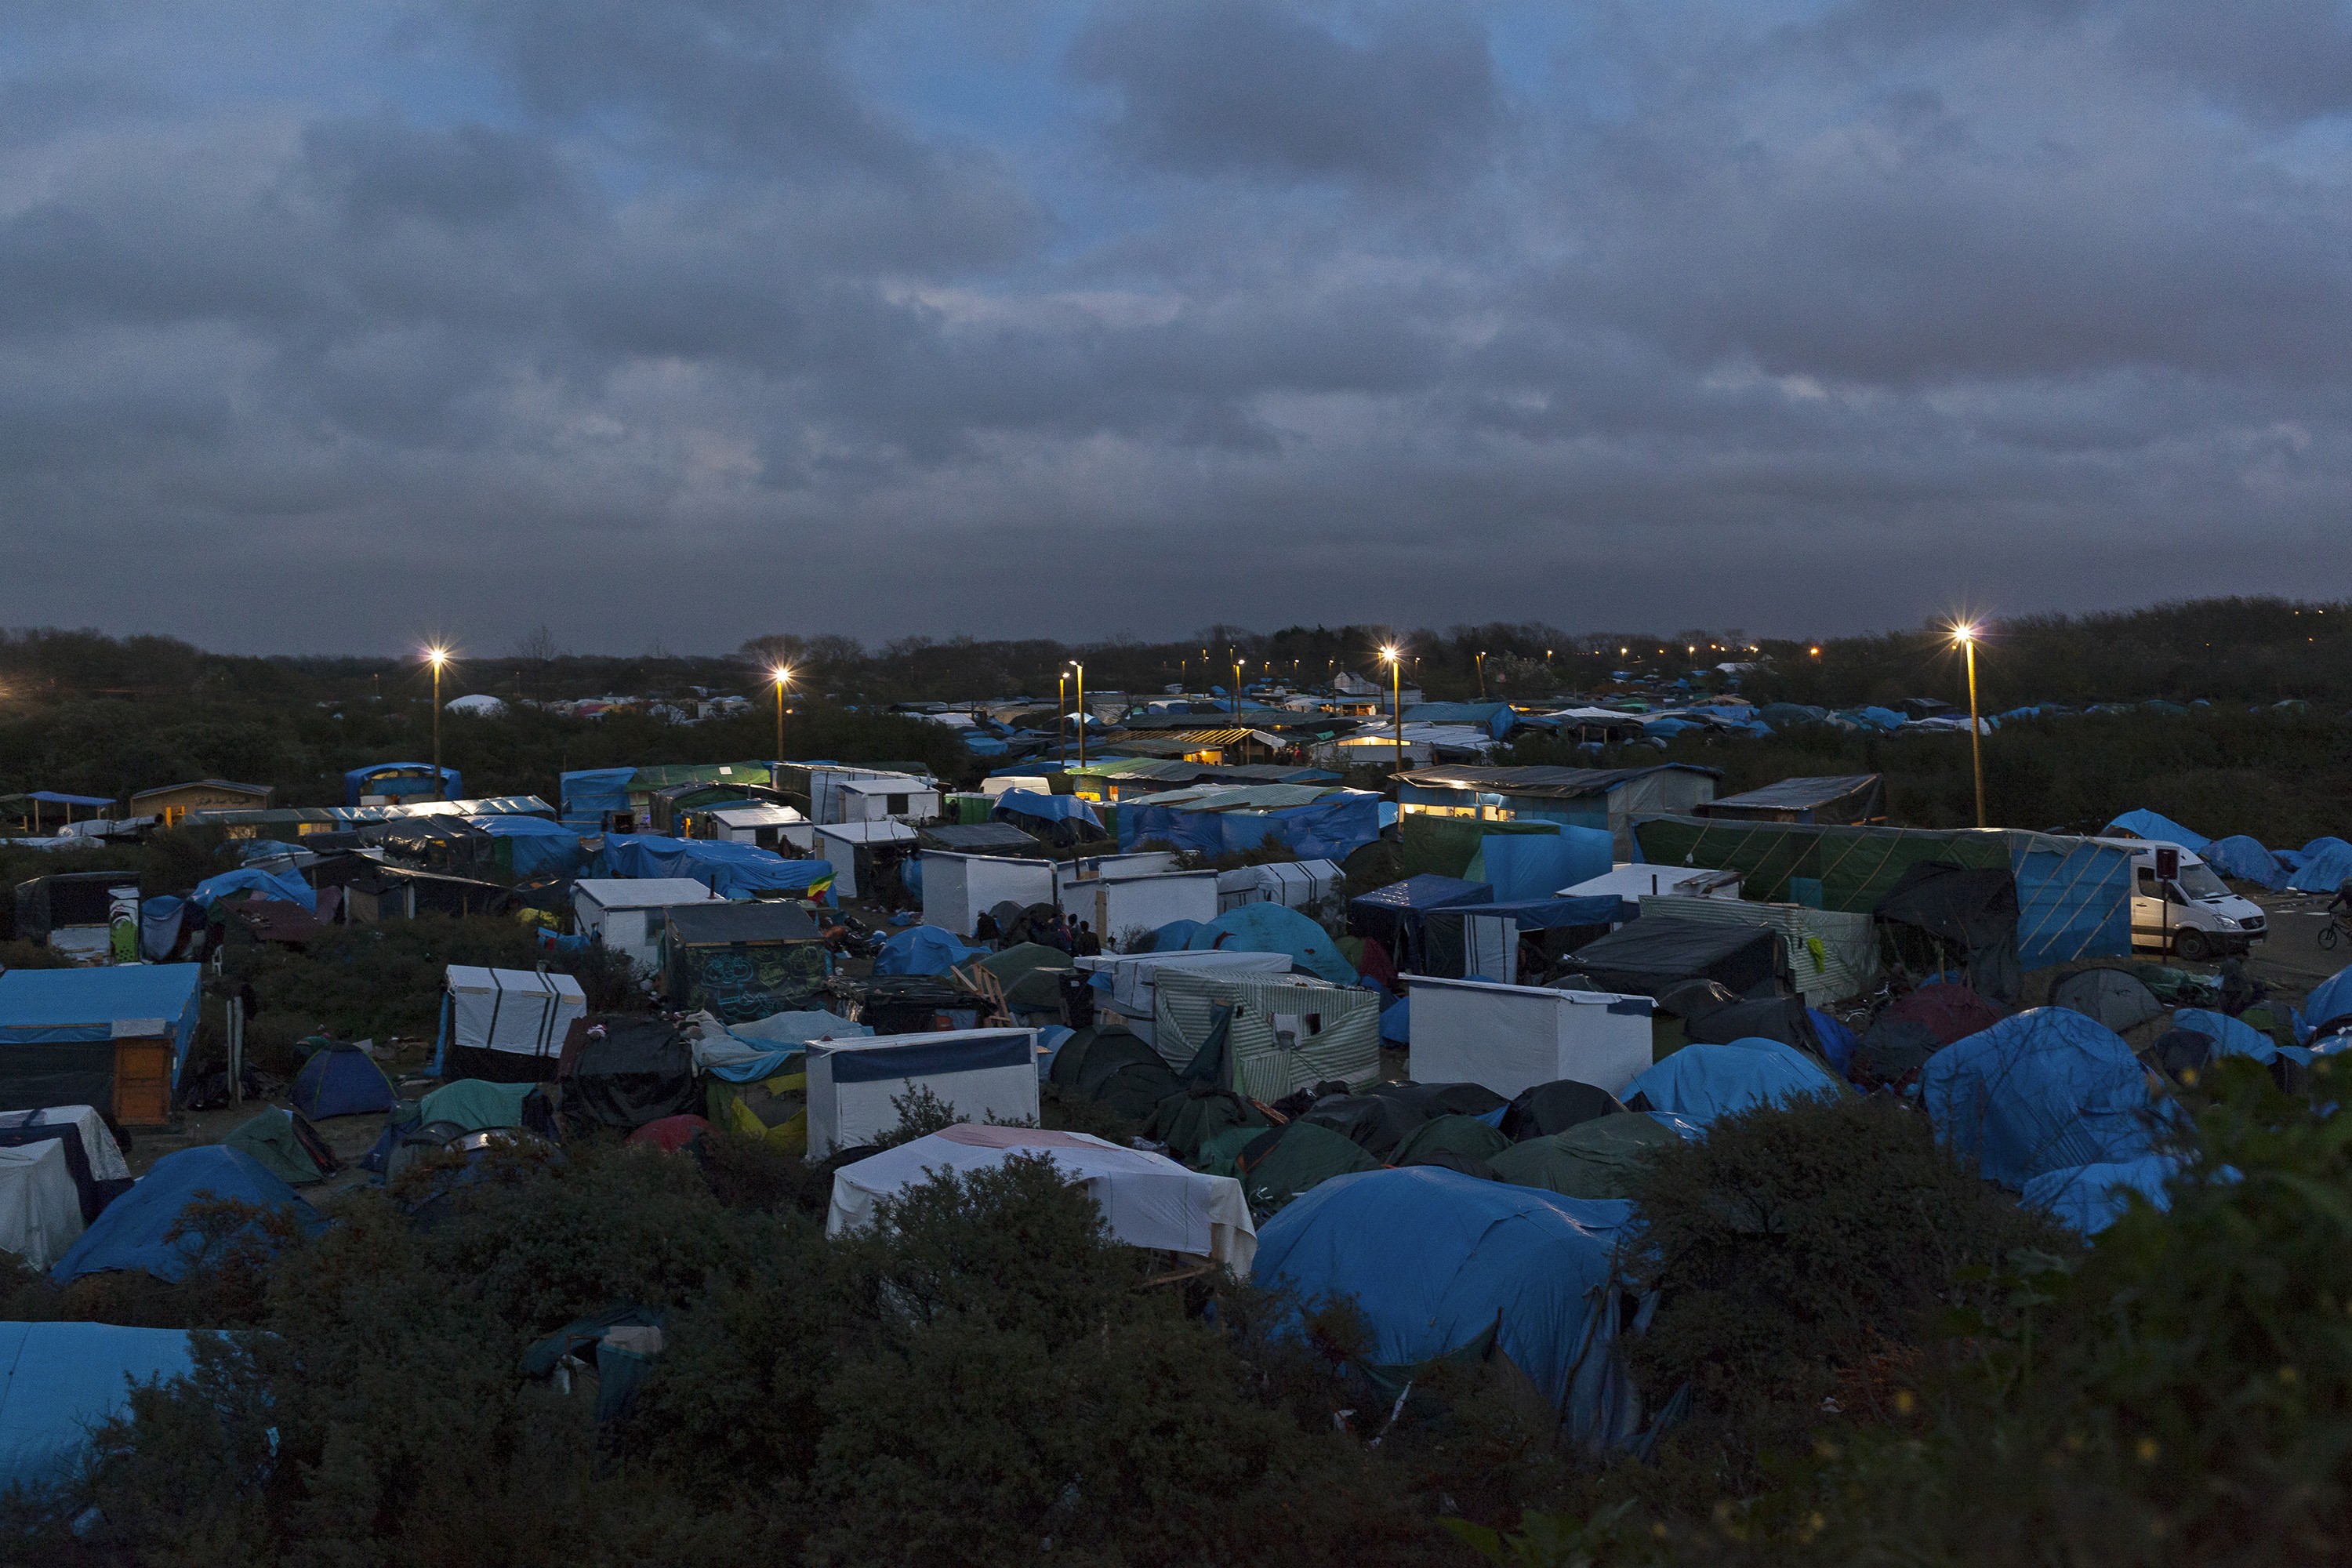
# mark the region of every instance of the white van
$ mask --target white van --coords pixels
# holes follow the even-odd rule
[[[2245,951],[2266,936],[2266,919],[2260,906],[2230,891],[2218,875],[2196,855],[2185,848],[2137,838],[2102,838],[2095,841],[2133,853],[2132,939],[2135,950],[2175,953],[2190,963]],[[2158,877],[2157,856],[2158,849],[2176,849],[2179,863],[2177,876],[2164,883]]]

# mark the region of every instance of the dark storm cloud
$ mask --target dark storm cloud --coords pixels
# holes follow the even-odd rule
[[[31,15],[0,108],[0,622],[103,621],[240,647],[395,647],[428,628],[495,648],[542,619],[573,647],[724,647],[759,630],[1160,632],[1211,621],[1542,619],[1803,628],[1898,624],[1959,601],[2023,610],[2242,588],[2304,592],[2351,563],[2352,447],[2339,10],[2274,0],[2225,16],[2182,1],[1592,7],[1024,1],[982,15],[903,5],[540,0],[320,15],[281,0],[226,1],[200,31],[163,37],[144,9],[57,6]]]
[[[1242,172],[1314,178],[1360,175],[1385,181],[1411,177],[1471,158],[1490,142],[1502,113],[1485,34],[1469,15],[1400,9],[1374,18],[1360,40],[1315,17],[1245,0],[1129,0],[1098,14],[1072,48],[1072,65],[1085,79],[1116,89],[1123,110],[1111,129],[1118,142],[1150,161],[1195,174]]]

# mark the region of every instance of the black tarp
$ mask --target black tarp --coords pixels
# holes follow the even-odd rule
[[[93,1222],[109,1204],[132,1187],[135,1178],[96,1178],[79,1124],[68,1121],[46,1121],[28,1125],[0,1125],[0,1147],[21,1147],[50,1141],[60,1142],[70,1176],[75,1184],[85,1226]]]
[[[660,1019],[610,1015],[587,1026],[575,1047],[568,1043],[563,1056],[562,1112],[567,1133],[574,1134],[596,1124],[628,1132],[645,1124],[693,1108],[695,1090],[691,1051],[678,1029]]]
[[[1598,1087],[1572,1079],[1561,1079],[1531,1087],[1513,1100],[1505,1112],[1500,1130],[1515,1142],[1563,1132],[1584,1122],[1623,1112],[1624,1105],[1612,1094]]]
[[[1787,978],[1779,933],[1771,929],[1678,920],[1664,915],[1645,917],[1577,949],[1574,964],[1602,991],[1662,997],[1689,979],[1712,979],[1743,998],[1757,999],[1781,994]]]
[[[17,1042],[0,1047],[0,1110],[38,1110],[55,1106],[88,1105],[104,1110],[114,1104],[116,1045],[111,1039],[91,1041]]]
[[[1477,1084],[1436,1084],[1397,1083],[1379,1085],[1362,1095],[1331,1096],[1317,1102],[1298,1119],[1339,1132],[1384,1162],[1412,1131],[1427,1122],[1448,1114],[1479,1116],[1504,1106],[1504,1098]]]
[[[1007,822],[935,825],[918,829],[918,845],[922,847],[963,854],[1030,858],[1038,856],[1045,846],[1038,837]]]
[[[2021,980],[2017,943],[2020,906],[2014,876],[2007,869],[1968,869],[1935,860],[1914,863],[1873,909],[1895,963],[1915,973],[1927,974],[1961,969],[1969,985],[1981,995],[2014,1006],[2019,995]]]

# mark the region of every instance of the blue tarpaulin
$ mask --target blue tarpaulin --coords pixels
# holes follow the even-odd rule
[[[1359,974],[1340,953],[1320,924],[1294,910],[1269,901],[1244,904],[1195,928],[1184,945],[1192,950],[1289,953],[1296,967],[1341,986],[1357,984]]]
[[[1729,1044],[1692,1044],[1676,1050],[1625,1085],[1619,1097],[1630,1105],[1637,1094],[1645,1098],[1647,1109],[1672,1112],[1706,1126],[1721,1117],[1767,1104],[1785,1104],[1796,1099],[1835,1093],[1842,1086],[1802,1053],[1776,1040],[1748,1038]]]
[[[1615,1351],[1628,1295],[1617,1286],[1616,1248],[1633,1223],[1632,1205],[1619,1200],[1576,1200],[1541,1190],[1491,1182],[1431,1165],[1357,1173],[1328,1179],[1286,1206],[1261,1229],[1253,1275],[1260,1282],[1289,1288],[1307,1303],[1352,1298],[1374,1336],[1372,1352],[1386,1366],[1411,1366],[1435,1361],[1495,1330],[1498,1347],[1558,1410],[1570,1441],[1585,1447],[1622,1447],[1640,1429],[1640,1399]]]
[[[94,1429],[127,1411],[130,1385],[175,1378],[194,1370],[187,1330],[139,1328],[85,1322],[0,1322],[0,1492],[17,1487],[34,1490],[70,1482],[78,1476]]]
[[[2131,850],[2080,839],[2064,839],[2019,833],[2011,835],[2011,859],[2019,898],[2018,949],[2020,967],[2032,970],[2100,956],[2128,957],[2130,951]]]
[[[1071,821],[1087,823],[1098,827],[1103,825],[1090,803],[1074,795],[1063,795],[1020,789],[1006,790],[998,796],[991,816],[1000,820],[1012,816],[1027,816],[1048,821]]]
[[[2249,836],[2238,835],[2213,841],[2197,852],[2220,875],[2273,890],[2284,889],[2292,873],[2277,856]]]
[[[591,834],[602,830],[604,812],[626,812],[632,809],[628,788],[637,770],[632,767],[570,771],[560,774],[561,816],[564,825]]]
[[[835,874],[832,865],[824,859],[790,859],[753,845],[726,840],[688,840],[653,835],[605,835],[603,848],[591,861],[591,875],[631,879],[688,878],[703,883],[723,898],[748,899],[761,892],[776,891],[815,897],[829,889]]]
[[[1269,842],[1279,842],[1302,859],[1323,858],[1340,860],[1380,837],[1381,798],[1369,792],[1339,791],[1311,804],[1273,810],[1192,811],[1181,806],[1153,806],[1146,800],[1121,803],[1118,812],[1118,843],[1123,851],[1144,840],[1164,840],[1177,847],[1213,856],[1249,851]]]
[[[155,895],[142,900],[141,905],[141,955],[151,963],[160,962],[167,957],[179,942],[187,901],[173,895]]]
[[[2126,1212],[2131,1195],[2141,1196],[2161,1211],[2171,1207],[2166,1183],[2180,1167],[2178,1160],[2163,1154],[2147,1154],[2127,1162],[2097,1163],[2046,1173],[2025,1183],[2021,1197],[2027,1205],[2041,1208],[2079,1233],[2092,1236],[2108,1227]]]
[[[2352,967],[2346,967],[2308,993],[2304,1007],[2294,1013],[2294,1027],[2298,1043],[2308,1044],[2320,1028],[2352,1015]]]
[[[1932,1055],[1921,1071],[1920,1096],[1942,1139],[1989,1179],[2016,1189],[2036,1175],[2090,1164],[2128,1163],[2153,1152],[2157,1117],[2142,1067],[2126,1043],[2106,1027],[2069,1007],[2042,1007],[2018,1014]]]
[[[50,1271],[58,1285],[95,1272],[140,1270],[176,1283],[207,1259],[205,1238],[192,1233],[167,1239],[190,1205],[205,1198],[236,1199],[263,1209],[284,1209],[307,1234],[317,1234],[330,1223],[282,1180],[245,1152],[215,1143],[166,1154],[131,1191],[112,1202]],[[257,1220],[234,1236],[212,1244],[217,1251],[241,1237],[260,1235]]]
[[[16,1044],[101,1041],[147,1030],[118,1030],[117,1024],[143,1026],[157,1020],[174,1045],[174,1081],[185,1065],[198,1022],[202,966],[192,963],[48,970],[14,969],[0,973],[0,1048]]]
[[[2268,1036],[2239,1018],[2206,1009],[2182,1008],[2174,1014],[2170,1027],[2204,1035],[2212,1041],[2214,1056],[2243,1055],[2267,1065],[2278,1057],[2277,1046]]]
[[[2113,819],[2104,830],[2107,836],[2126,835],[2150,841],[2175,844],[2192,852],[2201,852],[2211,840],[2153,811],[2142,809],[2125,812]]]
[[[576,870],[584,858],[579,833],[543,817],[518,815],[487,815],[465,818],[469,825],[509,842],[507,851],[512,874],[519,878],[563,875]]]
[[[2288,879],[2287,887],[2295,891],[2333,893],[2347,879],[2352,879],[2352,845],[2339,838],[2330,837],[2315,839],[2302,847],[2302,863]]]
[[[1613,838],[1608,830],[1563,824],[1557,834],[1487,835],[1465,873],[1472,879],[1489,883],[1498,902],[1538,899],[1608,873],[1613,863]]]
[[[989,950],[968,946],[952,933],[936,925],[919,924],[892,934],[883,944],[874,962],[872,973],[877,975],[945,975],[950,970],[984,954]]]
[[[191,901],[208,911],[215,901],[237,892],[247,892],[263,899],[293,902],[315,915],[317,900],[316,891],[299,877],[289,873],[273,873],[253,867],[246,867],[203,880],[190,896]]]
[[[298,1072],[289,1096],[292,1108],[314,1121],[345,1115],[382,1113],[392,1110],[395,1098],[385,1074],[356,1044],[339,1042],[315,1051]]]

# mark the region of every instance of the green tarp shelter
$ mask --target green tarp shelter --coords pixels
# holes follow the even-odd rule
[[[271,1108],[243,1122],[221,1140],[223,1146],[242,1152],[290,1186],[317,1184],[334,1170],[337,1163],[322,1140],[297,1114],[282,1108]]]
[[[1242,1177],[1244,1193],[1254,1216],[1261,1220],[1324,1182],[1339,1175],[1381,1169],[1381,1163],[1349,1139],[1324,1127],[1307,1122],[1294,1122],[1279,1131],[1279,1137],[1269,1151],[1246,1165]]]
[[[1680,1135],[1646,1113],[1625,1111],[1583,1122],[1567,1131],[1518,1142],[1490,1159],[1495,1179],[1512,1184],[1543,1188],[1572,1198],[1619,1199],[1631,1197],[1631,1185],[1643,1156],[1651,1150],[1680,1142]]]
[[[480,1079],[459,1079],[429,1092],[417,1104],[419,1125],[452,1122],[469,1131],[499,1128],[518,1128],[523,1125],[522,1102],[538,1085],[530,1082],[497,1083]]]
[[[1428,1164],[1439,1165],[1486,1179],[1493,1178],[1493,1157],[1513,1147],[1510,1139],[1481,1118],[1456,1113],[1440,1116],[1412,1131],[1398,1146],[1389,1163],[1400,1166]]]

